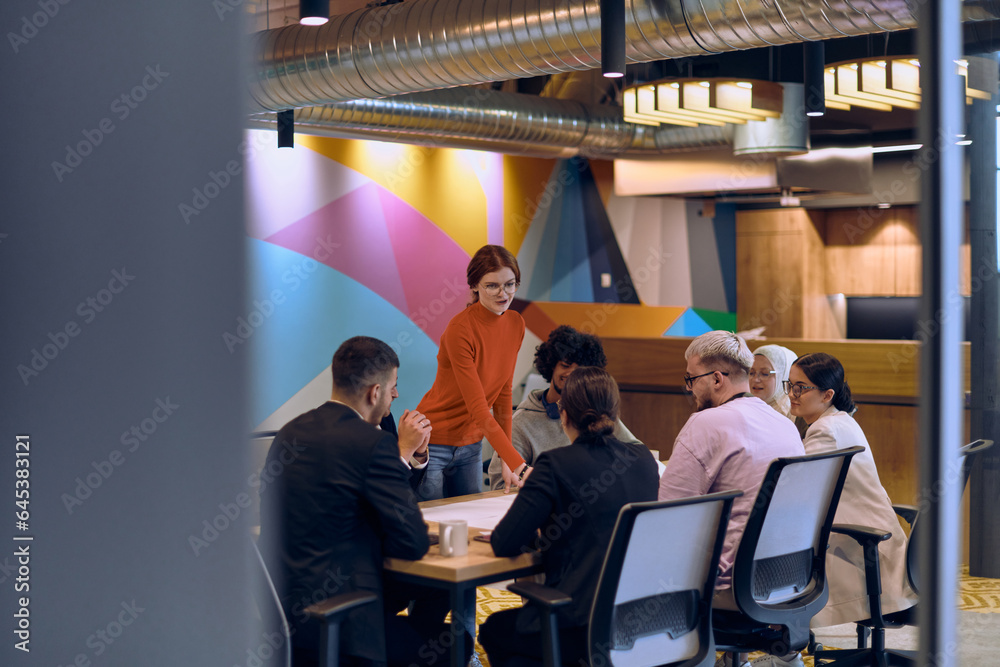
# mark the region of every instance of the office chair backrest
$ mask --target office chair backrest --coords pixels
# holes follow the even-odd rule
[[[271,658],[261,663],[269,667],[291,667],[291,637],[290,628],[283,610],[277,591],[256,543],[251,538],[252,556],[255,566],[250,570],[253,574],[252,590],[260,614],[263,648],[265,639],[270,649],[267,653]],[[258,656],[265,651],[258,651]],[[276,634],[281,639],[275,639]]]
[[[627,504],[620,512],[602,570],[591,612],[589,645],[591,665],[611,664],[615,667],[647,667],[653,665],[675,665],[689,667],[714,663],[715,655],[711,631],[711,606],[719,560],[733,499],[741,494],[737,490],[681,500]]]
[[[994,440],[979,439],[963,446],[959,450],[959,455],[961,462],[961,478],[962,482],[961,493],[964,494],[976,457],[993,446]],[[919,513],[910,528],[909,541],[907,545],[906,556],[907,577],[913,591],[919,593],[920,573],[917,540],[919,517]]]
[[[826,549],[830,530],[851,459],[864,448],[855,447],[809,456],[776,459],[769,467],[748,519],[734,564],[733,592],[737,605],[743,613],[760,622],[786,625],[790,613],[812,616],[822,608],[828,598],[825,574]]]

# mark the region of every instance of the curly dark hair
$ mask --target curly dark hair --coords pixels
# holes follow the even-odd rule
[[[575,363],[581,366],[592,366],[600,368],[604,368],[608,362],[600,341],[596,336],[580,332],[569,326],[563,325],[556,328],[549,334],[548,339],[537,347],[535,357],[535,367],[545,380],[551,382],[553,373],[557,364],[561,361],[571,364]]]

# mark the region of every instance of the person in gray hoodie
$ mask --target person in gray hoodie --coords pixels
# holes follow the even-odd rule
[[[542,452],[559,447],[568,446],[570,442],[561,428],[557,404],[567,378],[579,366],[593,366],[604,368],[608,362],[599,338],[593,335],[577,331],[573,327],[562,325],[553,330],[546,341],[537,346],[535,357],[535,368],[549,384],[548,388],[531,391],[523,398],[514,413],[512,423],[512,445],[530,466]],[[500,457],[494,452],[488,470],[491,490],[508,490],[502,477]],[[622,442],[642,444],[618,418],[613,436]]]

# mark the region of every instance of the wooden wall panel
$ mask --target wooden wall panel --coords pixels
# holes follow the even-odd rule
[[[916,207],[905,207],[898,210],[894,226],[896,257],[895,290],[891,295],[900,296],[919,296],[922,292],[922,247],[919,234],[919,224]]]
[[[960,251],[960,290],[962,295],[970,295],[972,286],[971,275],[971,248],[969,238],[969,233],[968,214],[966,217],[965,232]],[[996,267],[990,266],[986,269],[995,277]]]
[[[824,254],[824,212],[795,209],[737,212],[737,311],[738,327],[743,330],[765,325],[768,335],[817,338],[835,336],[837,332],[826,298],[826,272]]]
[[[682,337],[666,337],[658,339],[642,339],[602,337],[601,341],[608,360],[607,370],[616,380],[621,388],[639,391],[670,392],[679,393],[683,391],[683,377],[686,371],[685,351],[693,338]]]
[[[890,296],[896,293],[896,263],[894,226],[887,216],[874,220],[862,214],[870,210],[852,208],[827,210],[827,222],[825,230],[826,280],[826,294],[841,293],[848,295]]]
[[[819,212],[800,209],[792,213],[799,217],[803,236],[803,251],[804,263],[802,275],[803,285],[803,315],[804,325],[801,337],[811,339],[821,339],[838,338],[840,334],[827,297],[828,293],[826,282],[827,270],[824,239],[827,222],[825,214],[821,216]],[[766,334],[771,336],[778,335],[772,331]]]
[[[777,211],[742,211],[737,213],[737,236],[736,243],[737,265],[737,314],[738,328],[745,329],[766,326],[769,334],[794,337],[803,335],[804,327],[802,304],[803,239],[799,221],[795,220],[787,209]]]
[[[622,390],[621,395],[621,419],[631,432],[649,448],[659,451],[660,460],[665,460],[669,458],[677,435],[694,410],[691,398],[685,394],[643,392]]]
[[[859,402],[855,418],[864,431],[872,450],[881,481],[893,503],[915,504],[918,499],[918,456],[916,436],[918,431],[918,408],[914,406],[866,404]]]
[[[901,206],[888,209],[849,208],[826,210],[825,251],[827,270],[826,293],[842,293],[849,296],[920,296],[922,289],[922,249],[919,233],[918,209],[914,206]],[[970,293],[969,245],[966,220],[960,259],[960,292],[966,295]]]

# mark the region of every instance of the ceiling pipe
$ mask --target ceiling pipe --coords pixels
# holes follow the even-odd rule
[[[358,99],[424,86],[452,86],[478,78],[503,79],[569,69],[576,76],[600,63],[599,45],[579,28],[589,25],[591,2],[548,12],[566,21],[551,22],[510,18],[509,0],[487,0],[471,7],[465,0],[438,0],[463,11],[435,15],[431,34],[422,29],[420,7],[430,10],[431,0],[412,1],[335,17],[331,27],[306,30],[293,26],[257,34],[259,74],[252,88],[260,106],[287,109],[332,96],[351,100],[295,112],[296,131],[306,134],[485,150],[543,157],[575,155],[609,159],[713,148],[732,144],[734,127],[652,128],[623,123],[619,107],[583,104],[534,96],[467,88],[401,95],[387,99]],[[818,14],[806,0],[779,0],[738,22],[726,18],[734,0],[702,0],[693,13],[688,0],[669,5],[655,0],[632,0],[626,4],[629,57],[633,62],[664,57],[664,53],[707,53],[820,35],[833,30],[842,35],[905,26],[912,22],[905,0],[857,1],[852,12]],[[965,23],[967,51],[993,50],[1000,22],[994,20],[1000,6],[966,3],[965,18],[982,21]],[[393,56],[397,62],[425,51],[428,55],[403,73],[384,64]],[[470,16],[480,28],[487,14],[495,16],[503,4],[509,20],[493,24],[490,31],[472,29]],[[273,115],[252,117],[249,127],[275,129]],[[778,26],[760,24],[770,7],[781,19]],[[497,43],[499,35],[529,39],[524,43]],[[658,23],[653,18],[670,14],[681,21]],[[591,61],[587,61],[585,45],[598,46]],[[497,53],[478,51],[484,38]],[[541,58],[544,62],[534,71],[527,66]],[[414,53],[410,43],[427,45]],[[534,7],[551,3],[527,0]],[[564,38],[571,27],[575,41]],[[561,48],[553,35],[562,35]],[[850,26],[841,25],[851,15]]]
[[[530,0],[410,0],[402,3],[363,9],[332,18],[326,25],[316,28],[291,25],[255,34],[253,48],[254,64],[249,93],[262,112],[481,83],[600,67],[600,1]],[[916,23],[911,0],[857,0],[841,3],[792,0],[747,3],[743,0],[626,0],[626,59],[634,63],[914,28]],[[977,13],[989,17],[978,2]]]
[[[593,158],[635,157],[726,146],[732,143],[733,126],[688,128],[646,127],[624,122],[619,106],[589,105],[574,101],[495,91],[476,87],[468,87],[413,94],[384,99],[365,99],[295,110],[295,128],[298,133],[341,138],[364,139],[442,147],[474,149],[540,157],[568,157],[576,155]],[[250,117],[248,127],[259,129],[276,129],[273,113]]]

